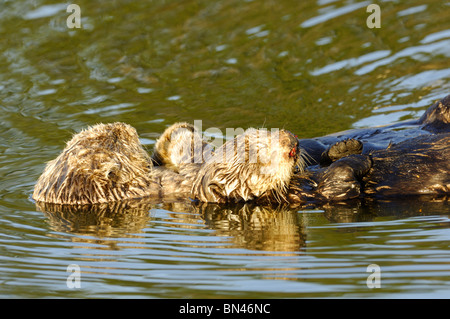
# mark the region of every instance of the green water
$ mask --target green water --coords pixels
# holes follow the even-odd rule
[[[378,297],[385,298],[418,297],[448,298],[450,294],[449,208],[446,202],[405,200],[399,202],[363,203],[312,210],[268,210],[258,207],[232,207],[227,210],[202,209],[184,204],[141,205],[121,212],[41,212],[30,199],[34,184],[47,162],[57,156],[73,133],[95,123],[119,121],[129,123],[138,130],[143,144],[151,151],[157,136],[173,122],[201,120],[203,129],[216,128],[219,137],[224,137],[226,128],[254,127],[285,128],[302,137],[313,137],[351,128],[382,125],[417,117],[434,101],[449,94],[450,64],[450,3],[445,1],[379,1],[381,12],[381,28],[369,29],[366,23],[368,1],[250,1],[234,0],[212,1],[76,1],[81,9],[81,29],[69,29],[66,24],[68,3],[52,1],[0,1],[0,297],[37,298],[53,297],[110,298],[133,297],[178,298]],[[381,267],[381,288],[368,289],[366,283],[370,263]],[[79,265],[81,272],[81,288],[68,288],[69,264]]]

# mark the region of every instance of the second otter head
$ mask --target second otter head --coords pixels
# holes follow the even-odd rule
[[[290,180],[297,164],[302,169],[304,165],[297,138],[289,132],[284,130],[269,131],[262,129],[249,129],[242,134],[224,144],[221,148],[217,149],[214,154],[201,168],[193,184],[192,195],[195,199],[205,202],[233,202],[254,200],[264,196],[272,196],[279,200],[283,198]]]
[[[33,199],[40,202],[59,204],[78,204],[76,205],[103,203],[145,196],[150,186],[149,177],[152,165],[151,160],[139,141],[136,130],[127,124],[121,123],[113,123],[109,124],[98,124],[73,136],[59,156],[55,159],[49,162],[34,188]]]
[[[159,166],[165,166],[175,171],[179,171],[181,167],[185,164],[195,163],[199,164],[203,163],[204,159],[211,155],[213,150],[213,146],[209,144],[203,138],[194,125],[187,123],[175,123],[166,129],[157,141],[155,145],[154,152],[152,158],[155,164]]]
[[[446,97],[435,103],[430,107],[426,111],[419,120],[418,123],[423,124],[422,128],[433,133],[437,133],[450,132],[450,95],[447,95]]]

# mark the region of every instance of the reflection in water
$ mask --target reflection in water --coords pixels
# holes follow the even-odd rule
[[[196,229],[203,227],[213,230],[215,235],[222,237],[230,237],[234,247],[268,251],[299,251],[305,244],[305,239],[300,225],[297,210],[285,206],[275,207],[267,207],[250,204],[225,205],[184,202],[164,203],[159,207],[168,211],[170,219],[163,219],[164,225],[173,228]],[[37,203],[37,208],[47,216],[52,229],[56,231],[81,235],[91,235],[99,237],[93,240],[89,237],[72,238],[72,240],[85,240],[89,242],[93,241],[107,245],[113,249],[117,249],[112,240],[99,238],[121,237],[131,237],[142,238],[142,234],[152,219],[150,210],[158,205],[143,201],[134,200],[108,204],[77,206]],[[204,222],[199,224],[199,220]]]
[[[57,232],[62,232],[78,235],[70,237],[71,241],[83,244],[89,244],[102,245],[106,249],[115,250],[119,249],[117,245],[118,241],[113,237],[128,238],[141,238],[142,229],[147,225],[150,219],[148,212],[151,207],[151,204],[127,201],[113,203],[84,206],[63,205],[43,203],[36,203],[37,209],[43,212],[48,219],[51,229]],[[139,246],[143,247],[142,241]]]
[[[116,238],[136,238],[144,241],[147,232],[153,232],[152,228],[148,228],[156,218],[159,222],[158,225],[171,229],[205,229],[213,230],[213,235],[226,239],[232,247],[271,252],[297,252],[306,247],[309,214],[302,212],[308,207],[270,206],[261,206],[250,203],[228,205],[186,202],[153,203],[140,200],[131,200],[116,203],[76,207],[72,206],[37,203],[38,209],[45,213],[53,230],[61,232],[94,237],[71,237],[73,241],[102,244],[112,249],[118,249]],[[323,212],[324,217],[331,223],[361,223],[373,221],[377,218],[384,217],[404,218],[416,216],[439,214],[450,214],[447,198],[418,197],[405,200],[358,200],[342,203],[328,204],[314,208],[319,212]],[[165,217],[152,217],[151,210],[155,208],[162,209],[167,213]],[[199,244],[198,240],[189,243],[189,236],[184,241],[196,248]],[[231,248],[222,244],[217,247]],[[141,248],[146,248],[143,242]]]
[[[144,202],[132,201],[123,201],[106,204],[90,205],[80,206],[51,204],[38,202],[37,205],[38,210],[42,211],[49,219],[52,230],[77,234],[93,234],[100,237],[123,236],[132,233],[139,233],[148,223],[150,219],[148,212],[152,205]]]
[[[417,216],[440,215],[450,214],[450,208],[448,204],[449,197],[441,197],[421,196],[402,199],[393,199],[375,200],[371,199],[363,200],[356,200],[343,203],[331,204],[324,205],[323,208],[326,217],[330,222],[341,223],[368,222],[373,221],[377,218],[384,217],[405,218]]]
[[[200,204],[198,209],[209,228],[216,230],[215,234],[219,236],[231,236],[233,243],[239,247],[256,250],[273,251],[298,251],[306,244],[305,236],[299,223],[299,216],[296,210],[285,206],[271,207],[249,204],[233,205],[226,208],[216,204]]]

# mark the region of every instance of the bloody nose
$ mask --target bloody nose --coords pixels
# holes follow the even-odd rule
[[[296,147],[295,147],[293,148],[292,148],[289,154],[290,157],[294,157],[296,155],[297,151],[296,152]]]

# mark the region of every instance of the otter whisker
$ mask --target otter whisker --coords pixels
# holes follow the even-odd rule
[[[314,161],[313,157],[305,151],[306,150],[301,149],[300,154],[299,160],[298,160],[302,167],[301,170],[302,172],[304,169],[304,167],[311,165]]]
[[[218,201],[217,195],[221,196],[223,200],[237,201],[242,200],[247,201],[270,195],[276,201],[280,203],[284,201],[284,194],[287,190],[286,184],[290,181],[297,158],[292,150],[298,147],[297,137],[286,131],[273,131],[249,129],[242,134],[224,144],[200,169],[197,180],[193,184],[192,193],[193,197],[202,201]],[[214,184],[223,186],[215,188],[227,190],[221,194],[216,192],[213,196],[209,190]],[[224,154],[226,149],[231,151],[227,153],[227,161],[220,163],[215,157]]]

